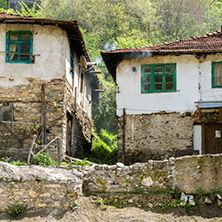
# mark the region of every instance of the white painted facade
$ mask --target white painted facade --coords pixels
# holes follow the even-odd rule
[[[70,45],[68,37],[66,31],[58,27],[46,25],[46,26],[26,24],[22,25],[22,24],[17,25],[15,24],[0,24],[0,86],[8,87],[12,87],[16,85],[29,84],[29,81],[25,78],[29,77],[38,78],[49,81],[52,79],[67,77],[66,78],[73,90],[73,94],[75,97],[75,90],[76,92],[76,100],[78,104],[82,107],[85,112],[87,112],[91,120],[91,102],[92,96],[90,92],[87,100],[86,94],[86,90],[85,86],[82,93],[80,93],[80,80],[81,70],[79,64],[79,58],[74,51],[74,78],[72,78],[70,71]],[[30,64],[20,63],[6,63],[5,59],[6,43],[6,33],[11,30],[14,31],[31,31],[33,35],[33,55],[35,55],[35,62]],[[91,88],[89,91],[92,92]],[[85,82],[85,76],[84,79]]]
[[[123,112],[123,108],[125,108],[127,114],[144,114],[157,113],[161,111],[172,112],[192,112],[196,111],[196,102],[201,100],[206,101],[222,101],[222,89],[211,87],[211,62],[222,61],[222,55],[219,53],[215,55],[210,55],[197,59],[195,55],[185,55],[175,56],[171,55],[163,56],[157,56],[142,58],[134,58],[122,61],[118,66],[116,72],[117,94],[117,116],[121,116]],[[176,63],[176,92],[148,93],[141,93],[141,65],[150,64],[163,64],[165,63]],[[131,69],[134,67],[137,68],[135,72]]]

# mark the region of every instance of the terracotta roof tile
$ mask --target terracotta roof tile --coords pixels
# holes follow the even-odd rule
[[[139,47],[140,48],[129,48],[106,51],[101,52],[103,58],[109,71],[115,80],[116,71],[116,67],[123,59],[137,57],[139,56],[142,57],[148,56],[143,53],[162,54],[180,54],[203,53],[213,53],[222,52],[222,31],[219,30],[208,34],[204,36],[200,36],[192,37],[188,39],[184,40],[178,40],[171,42],[156,45]]]

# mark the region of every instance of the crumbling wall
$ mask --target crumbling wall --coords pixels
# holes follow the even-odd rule
[[[2,107],[10,105],[12,106],[12,111],[13,115],[9,118],[6,119],[2,118],[2,121],[10,121],[13,123],[3,122],[0,125],[1,145],[0,143],[1,155],[10,156],[13,154],[22,154],[16,157],[27,156],[34,134],[38,134],[37,142],[40,146],[42,143],[41,125],[42,121],[42,85],[45,84],[45,105],[46,135],[46,143],[49,142],[57,136],[63,137],[62,129],[65,124],[64,119],[64,94],[65,84],[63,80],[59,79],[53,79],[49,81],[42,80],[38,78],[26,78],[29,82],[29,84],[23,85],[16,85],[10,88],[4,87],[0,87],[0,95],[1,93],[0,103]],[[57,144],[54,144],[48,148],[48,152],[57,153]]]
[[[88,173],[84,177],[84,189],[86,192],[97,193],[131,193],[138,188],[143,188],[144,191],[151,191],[160,192],[165,190],[174,189],[180,190],[187,193],[197,194],[201,188],[205,193],[216,192],[221,189],[222,179],[222,172],[219,170],[222,163],[222,154],[212,155],[208,154],[208,155],[189,156],[176,158],[172,157],[170,159],[163,161],[158,161],[150,160],[145,163],[138,163],[128,166],[121,163],[112,166],[102,165],[98,165],[87,168]]]
[[[193,148],[193,123],[196,116],[192,113],[170,113],[163,112],[159,113],[152,114],[134,115],[125,115],[125,128],[124,125],[123,116],[119,118],[118,131],[118,158],[121,162],[124,156],[125,158],[125,163],[128,164],[140,161],[144,162],[150,159],[160,159],[175,155],[175,151],[178,150],[190,149]],[[123,140],[123,132],[125,129],[125,136]],[[125,155],[123,150],[123,146],[125,146]]]
[[[173,158],[163,161],[158,161],[150,160],[145,163],[137,163],[133,165],[127,166],[121,163],[112,166],[95,164],[91,166],[67,166],[53,167],[31,166],[14,166],[7,163],[0,162],[0,213],[7,210],[7,206],[13,205],[14,203],[27,204],[28,209],[32,210],[37,209],[55,208],[68,209],[73,206],[75,202],[82,193],[92,194],[108,198],[112,201],[124,199],[130,200],[129,204],[136,201],[144,206],[152,206],[157,207],[170,201],[176,201],[172,196],[172,191],[182,191],[188,194],[198,195],[201,191],[206,194],[216,194],[219,190],[221,193],[222,173],[220,169],[222,162],[222,154],[216,155],[190,156],[177,158]]]
[[[78,198],[81,193],[82,189],[82,174],[74,169],[69,170],[58,168],[47,168],[39,166],[33,166],[19,167],[4,163],[0,162],[0,185],[1,183],[0,190],[0,211],[7,211],[8,207],[16,203],[18,204],[27,205],[28,210],[32,210],[44,208],[50,208],[69,209],[75,202]]]

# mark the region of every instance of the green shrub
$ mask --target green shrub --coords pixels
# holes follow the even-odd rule
[[[25,162],[21,162],[19,159],[18,161],[14,161],[10,162],[10,164],[18,166],[24,166],[28,164]]]
[[[27,210],[27,206],[23,204],[16,203],[11,206],[8,206],[8,212],[11,216],[16,217],[20,216],[21,215]]]
[[[117,136],[112,134],[107,131],[102,129],[100,132],[100,135],[98,135],[93,129],[93,135],[92,148],[91,150],[94,157],[104,161],[114,162],[116,161],[117,145]]]
[[[35,156],[36,158],[32,160],[32,164],[36,165],[47,166],[53,165],[57,165],[57,163],[51,159],[50,155],[48,155],[50,154],[45,152],[43,153],[38,154]]]

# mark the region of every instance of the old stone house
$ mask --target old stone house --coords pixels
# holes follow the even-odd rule
[[[128,48],[102,52],[102,56],[108,69],[116,83],[117,114],[119,123],[118,138],[118,147],[119,159],[127,163],[138,161],[145,161],[150,158],[157,159],[163,158],[171,156],[197,153],[201,154],[222,152],[222,113],[221,109],[222,105],[222,31],[217,31],[201,37],[195,37],[185,40],[180,40],[168,43],[137,48]]]
[[[34,134],[38,135],[36,142],[40,146],[48,143],[55,138],[59,137],[63,139],[62,148],[62,153],[74,156],[76,152],[88,152],[91,143],[92,121],[91,109],[93,101],[99,98],[95,90],[98,86],[98,81],[94,67],[87,52],[83,38],[78,25],[76,21],[71,21],[26,17],[1,13],[0,15],[0,125],[0,150],[2,155],[10,156],[15,153],[17,157],[26,156],[33,139]],[[49,148],[47,152],[57,155],[57,145],[55,141]]]

